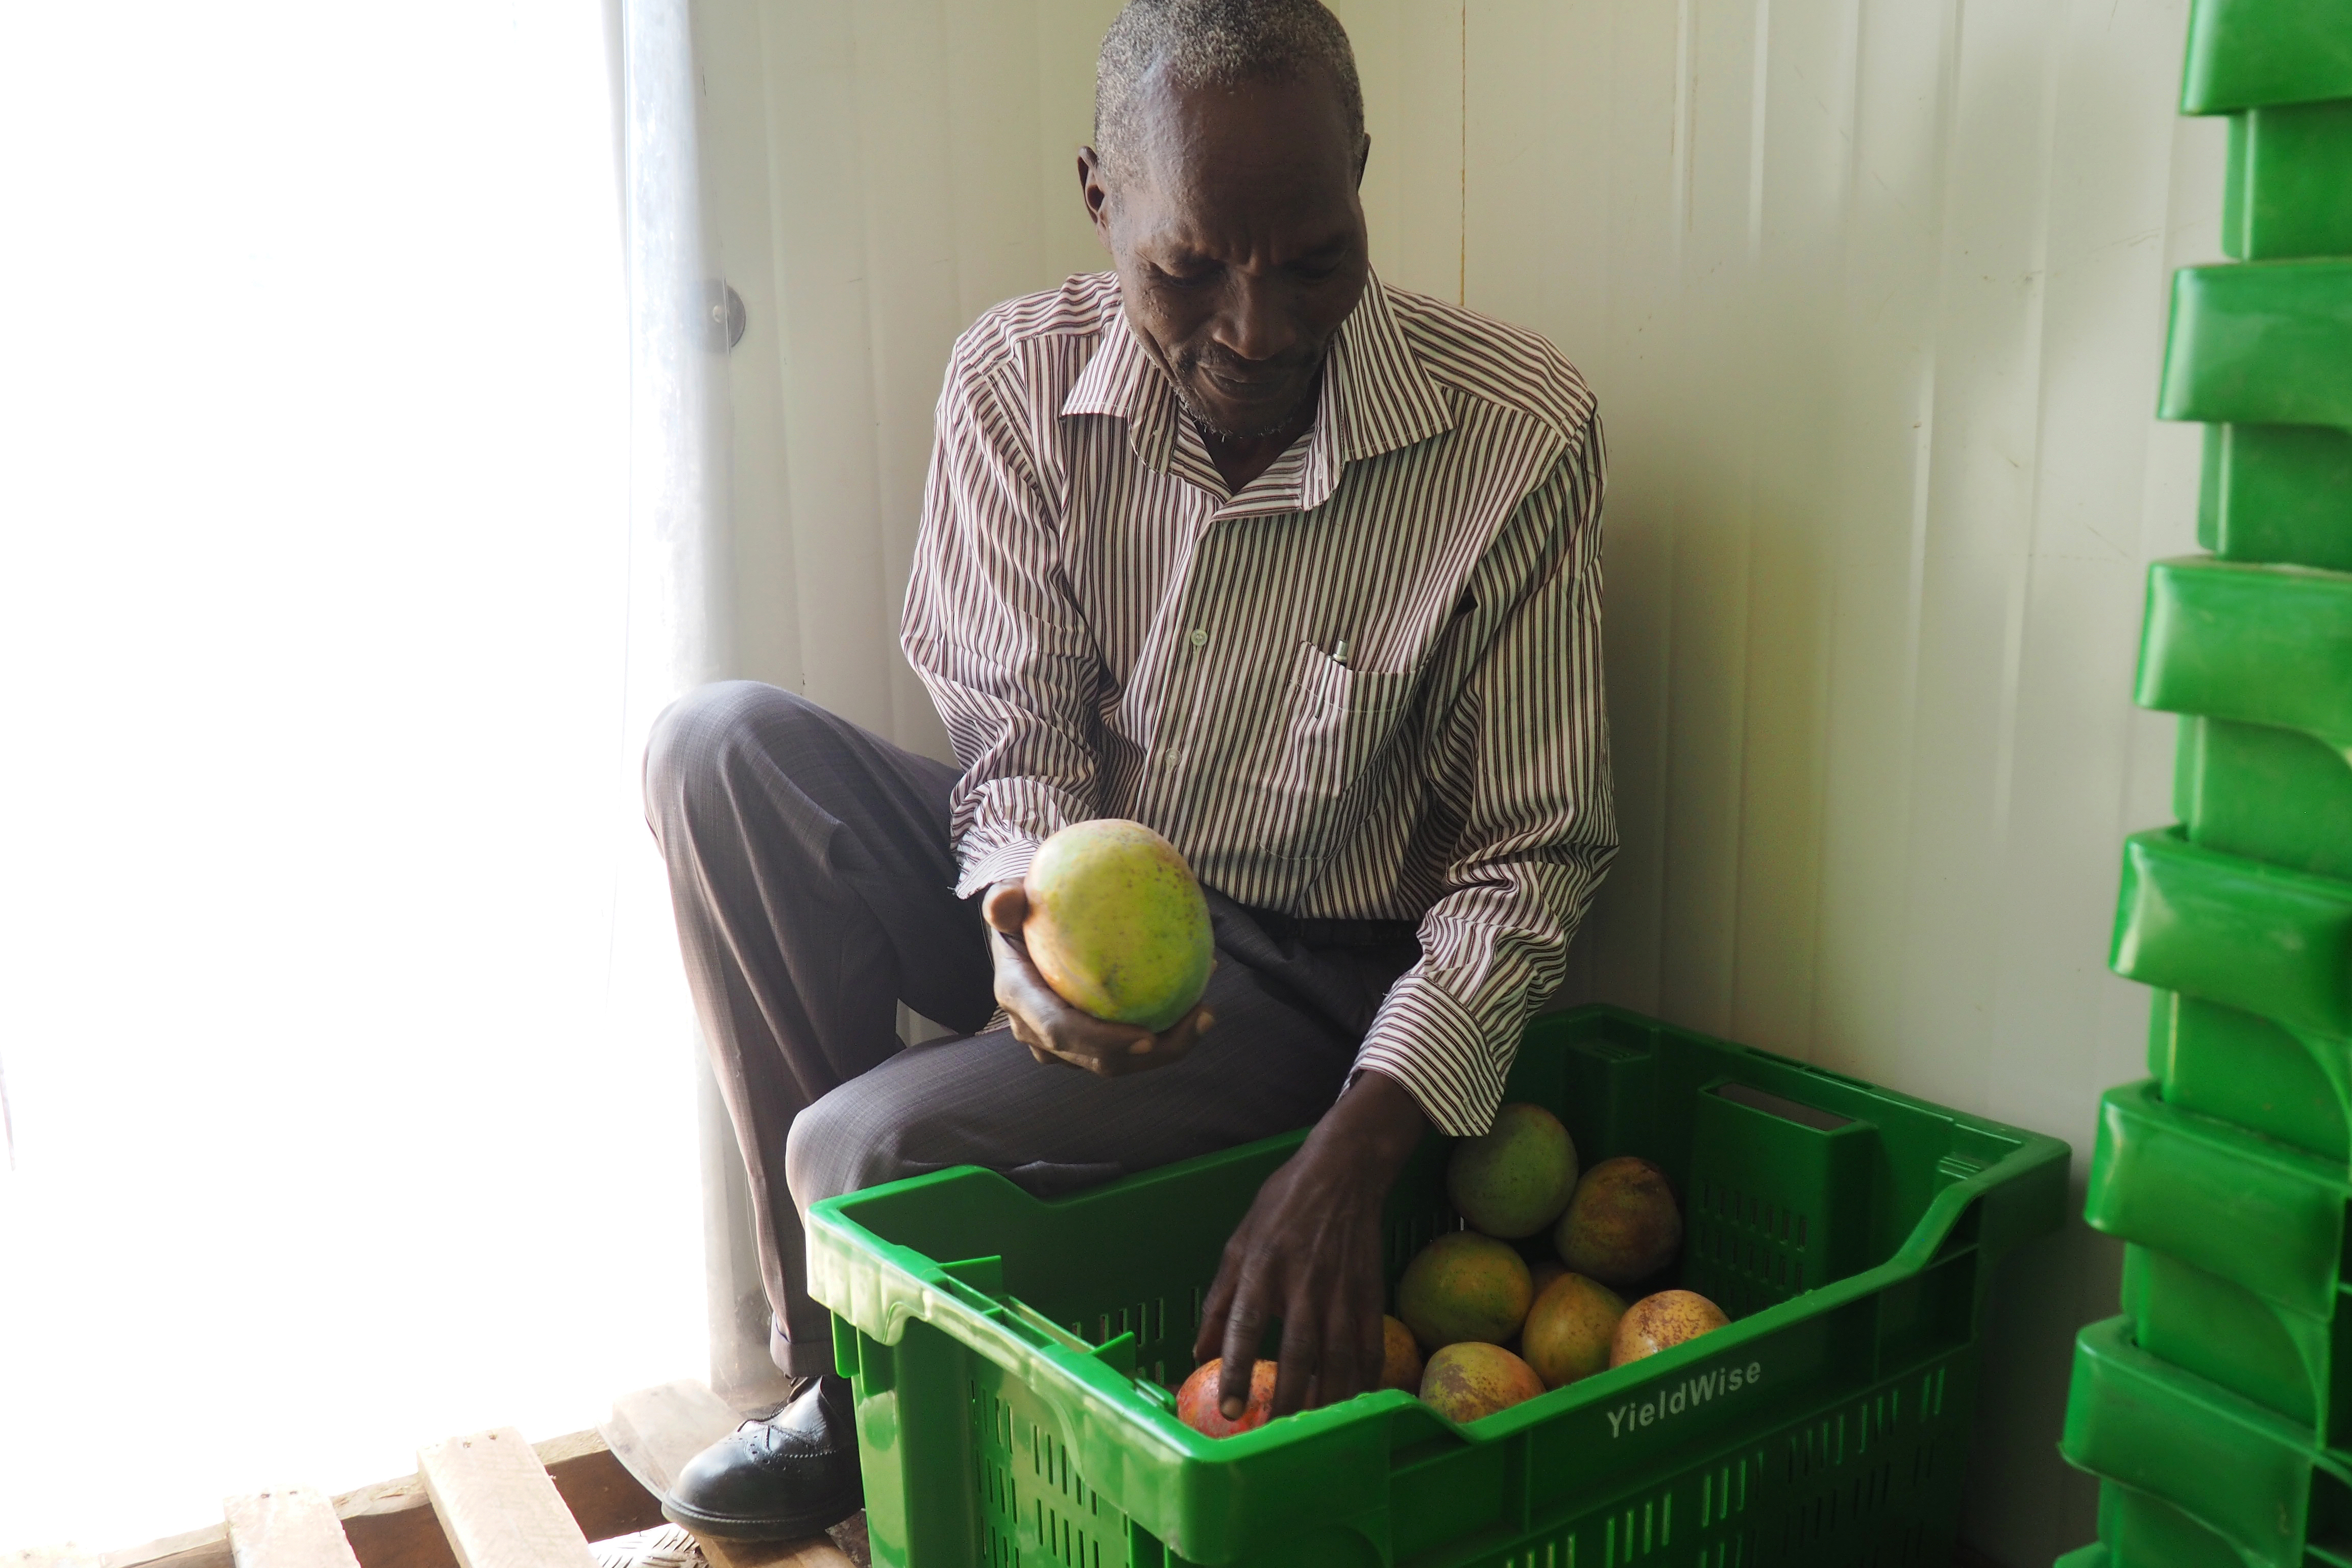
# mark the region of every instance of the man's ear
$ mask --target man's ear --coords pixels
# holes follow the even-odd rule
[[[1077,151],[1076,166],[1083,203],[1098,238],[1108,252],[1112,248],[1108,228],[1111,195],[1108,173],[1104,161],[1092,146],[1083,146]]]
[[[1367,166],[1371,142],[1369,134],[1360,137],[1355,158],[1355,181],[1359,191]]]

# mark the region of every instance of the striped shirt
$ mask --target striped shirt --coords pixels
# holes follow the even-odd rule
[[[1476,1133],[1492,1121],[1525,1019],[1561,979],[1567,945],[1616,848],[1601,677],[1601,437],[1592,398],[1574,368],[1541,338],[1374,279],[1330,345],[1311,428],[1255,480],[1230,493],[1162,368],[1127,326],[1114,275],[1102,273],[994,308],[958,340],[946,378],[903,626],[903,647],[937,703],[961,767],[950,819],[965,896],[1024,874],[1037,843],[1072,820],[1117,816],[1146,823],[1177,845],[1203,884],[1241,903],[1300,917],[1417,921],[1422,954],[1386,995],[1355,1063],[1399,1079],[1444,1132]]]

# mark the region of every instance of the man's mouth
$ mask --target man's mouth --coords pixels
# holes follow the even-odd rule
[[[1229,365],[1213,364],[1200,356],[1186,356],[1177,361],[1179,400],[1196,422],[1226,439],[1253,439],[1274,434],[1288,424],[1313,392],[1318,365],[1263,364],[1239,371]],[[1215,411],[1202,405],[1212,398],[1229,406]]]
[[[1304,378],[1302,370],[1294,368],[1238,374],[1203,364],[1199,367],[1200,375],[1218,392],[1236,401],[1253,403],[1268,401],[1296,395]]]

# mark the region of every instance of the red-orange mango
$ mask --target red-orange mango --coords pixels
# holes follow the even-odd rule
[[[1222,1358],[1213,1358],[1194,1370],[1178,1390],[1177,1413],[1182,1423],[1209,1436],[1223,1437],[1255,1429],[1269,1420],[1277,1369],[1276,1361],[1261,1359],[1254,1364],[1247,1404],[1240,1419],[1229,1422],[1223,1415],[1219,1400]]]

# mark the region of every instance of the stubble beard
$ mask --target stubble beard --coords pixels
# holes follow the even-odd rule
[[[1197,353],[1181,357],[1174,367],[1178,373],[1171,378],[1179,404],[1188,416],[1207,435],[1227,442],[1245,442],[1267,439],[1287,429],[1315,396],[1319,386],[1321,364],[1319,360],[1300,395],[1278,419],[1260,429],[1241,432],[1227,427],[1198,405],[1187,389],[1187,380],[1202,372],[1201,361]]]

